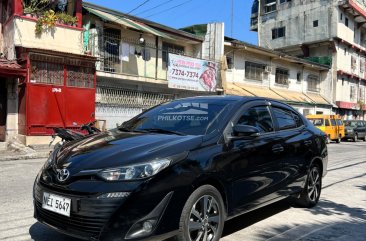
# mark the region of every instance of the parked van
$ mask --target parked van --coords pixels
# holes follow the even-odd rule
[[[345,135],[345,129],[343,121],[336,115],[307,115],[306,118],[315,126],[327,134],[327,144],[331,141],[335,141],[338,143],[340,143],[342,139]]]

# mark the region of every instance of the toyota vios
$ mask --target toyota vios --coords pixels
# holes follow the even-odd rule
[[[288,197],[295,199],[299,205],[310,208],[318,202],[321,190],[322,178],[327,172],[327,150],[324,134],[290,106],[269,99],[228,96],[211,96],[180,99],[154,107],[126,122],[118,128],[80,140],[67,143],[53,152],[36,178],[33,193],[35,210],[34,214],[38,221],[61,232],[81,239],[94,240],[161,240],[175,235],[180,241],[216,241],[220,239],[225,221],[238,215]]]

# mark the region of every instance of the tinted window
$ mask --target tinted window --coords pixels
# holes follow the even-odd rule
[[[246,110],[244,112],[240,118],[237,124],[254,126],[258,128],[259,129],[261,133],[267,132],[271,132],[274,130],[272,121],[268,108],[265,106],[259,106],[257,107],[253,107]]]
[[[145,112],[126,122],[120,127],[132,131],[156,131],[157,129],[161,130],[177,132],[189,135],[202,135],[211,133],[217,129],[221,120],[223,115],[228,113],[227,112],[233,102],[229,100],[207,99],[186,100],[179,100],[166,103],[153,108]]]
[[[280,131],[281,130],[296,128],[297,126],[297,124],[291,112],[291,111],[286,110],[274,107],[273,109],[274,115],[278,123]]]
[[[346,121],[345,124],[345,126],[354,127],[358,126],[357,125],[357,122],[353,121]]]
[[[333,119],[331,119],[331,124],[332,126],[336,126],[336,121]]]
[[[293,112],[292,113],[296,123],[297,127],[299,127],[303,126],[303,122],[301,117],[297,114]]]
[[[343,124],[342,120],[338,119],[337,121],[338,125],[343,125]]]
[[[327,118],[325,121],[325,126],[330,126],[329,120]]]

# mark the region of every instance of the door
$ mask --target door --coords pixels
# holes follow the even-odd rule
[[[274,103],[271,108],[273,117],[275,124],[278,138],[280,138],[280,144],[284,149],[285,155],[281,158],[281,162],[283,173],[283,178],[280,182],[280,187],[283,188],[280,193],[285,196],[301,191],[303,182],[307,172],[307,163],[309,163],[312,155],[311,148],[314,144],[312,134],[307,130],[301,117],[295,112],[286,106]]]
[[[6,135],[6,127],[7,109],[7,96],[6,79],[2,78],[0,78],[0,141],[5,141]]]
[[[332,135],[331,139],[335,140],[336,139],[340,136],[340,131],[336,121],[336,119],[332,118],[331,117],[330,121],[332,128],[331,126],[332,131]]]
[[[268,105],[263,101],[256,101],[247,104],[242,108],[230,123],[228,132],[232,137],[232,126],[237,124],[244,125],[249,125],[257,127],[260,131],[260,136],[254,138],[234,140],[230,141],[228,150],[225,154],[224,161],[229,164],[225,166],[225,172],[226,178],[231,184],[232,190],[232,194],[231,198],[234,209],[234,213],[238,213],[249,210],[261,204],[279,197],[275,191],[279,189],[278,184],[282,177],[280,161],[284,153],[282,148],[274,130],[274,126]]]

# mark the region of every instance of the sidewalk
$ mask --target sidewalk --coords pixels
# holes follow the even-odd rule
[[[0,161],[13,161],[18,160],[33,159],[46,158],[48,157],[50,152],[53,148],[53,146],[50,147],[41,145],[43,146],[33,146],[26,149],[19,149],[15,150],[3,149],[0,150]]]

